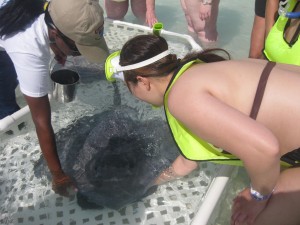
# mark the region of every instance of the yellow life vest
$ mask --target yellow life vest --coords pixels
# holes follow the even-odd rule
[[[222,149],[220,149],[205,141],[198,137],[194,134],[180,122],[175,118],[173,116],[170,112],[168,108],[168,96],[170,91],[172,87],[176,81],[192,64],[201,62],[203,61],[197,60],[193,60],[183,65],[177,73],[175,73],[165,93],[164,98],[164,107],[167,120],[169,126],[172,132],[175,141],[180,150],[182,155],[186,158],[191,160],[204,161],[212,161],[216,163],[228,164],[233,165],[242,165],[242,161],[230,154],[224,153]]]
[[[174,84],[179,77],[191,66],[195,63],[204,63],[200,60],[194,60],[185,64],[174,73],[173,77],[170,82],[164,96],[164,108],[168,124],[172,133],[174,139],[182,155],[186,158],[190,160],[199,161],[210,161],[216,163],[232,165],[239,166],[243,166],[243,162],[236,157],[231,154],[225,152],[221,149],[216,147],[200,138],[194,134],[179,121],[171,114],[168,108],[168,96],[171,89]],[[292,166],[292,164],[282,161],[281,162],[281,166],[286,167]]]
[[[297,41],[292,45],[286,42],[284,38],[284,34],[286,27],[289,18],[283,16],[279,16],[277,20],[267,36],[265,43],[264,53],[268,60],[271,61],[282,63],[298,65],[300,66],[300,46],[299,35]],[[296,0],[291,0],[289,1],[290,5],[288,10],[289,12],[293,11],[298,1]]]

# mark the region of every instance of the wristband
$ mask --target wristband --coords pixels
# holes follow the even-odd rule
[[[268,200],[272,195],[275,189],[275,187],[270,194],[264,195],[263,195],[257,191],[252,188],[252,185],[250,185],[250,191],[251,197],[257,201],[261,201]]]

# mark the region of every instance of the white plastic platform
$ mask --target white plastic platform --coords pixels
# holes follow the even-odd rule
[[[31,124],[28,129],[19,133],[17,125],[23,122],[30,124],[30,115],[28,107],[24,106],[21,110],[10,116],[0,121],[0,224],[30,224],[57,225],[74,224],[94,225],[98,224],[109,225],[119,225],[123,224],[136,225],[171,225],[176,224],[209,225],[213,224],[216,217],[216,208],[218,201],[224,190],[233,171],[233,167],[204,163],[200,163],[200,169],[185,178],[161,186],[156,193],[139,202],[133,204],[120,211],[106,209],[102,210],[83,210],[77,205],[75,196],[64,198],[54,194],[46,177],[41,179],[36,178],[32,172],[34,163],[39,158],[41,153],[35,132]],[[81,72],[81,81],[78,86],[76,101],[65,104],[52,102],[52,117],[54,130],[57,131],[67,126],[83,116],[95,114],[112,106],[117,88],[105,80],[102,66],[87,63],[84,61],[78,62]],[[139,34],[151,33],[152,29],[144,26],[118,21],[106,20],[105,37],[109,48],[112,52],[120,49],[123,44],[130,38]],[[171,51],[182,57],[188,52],[202,49],[190,36],[162,30],[161,35],[167,39]],[[163,112],[159,110],[153,111],[150,106],[134,99],[122,83],[117,83],[118,95],[122,103],[137,108],[141,114],[139,119],[143,120],[157,115],[164,116]],[[14,136],[6,134],[6,130],[14,130]]]

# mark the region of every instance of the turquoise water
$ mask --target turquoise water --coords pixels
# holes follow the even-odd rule
[[[254,1],[226,0],[220,0],[219,13],[217,25],[219,34],[219,47],[226,49],[235,59],[248,57],[250,37],[254,15]],[[156,14],[159,21],[164,23],[164,29],[180,33],[187,34],[187,27],[185,18],[179,0],[176,1],[172,0],[156,0]],[[133,15],[130,8],[125,18],[125,22],[138,23],[138,22]],[[103,7],[103,0],[99,2]]]

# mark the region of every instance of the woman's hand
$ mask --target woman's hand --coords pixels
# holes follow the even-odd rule
[[[234,200],[233,203],[231,221],[231,225],[240,225],[245,224],[249,225],[253,224],[258,215],[261,213],[263,209],[267,206],[268,200],[260,201],[253,199],[250,193],[250,188],[246,188],[241,192],[239,194]]]
[[[211,4],[204,4],[200,3],[200,7],[199,12],[201,21],[202,20],[209,20],[211,15]]]
[[[75,191],[76,192],[77,190],[73,182],[70,178],[70,177],[66,175],[61,171],[60,172],[56,172],[52,173],[52,179],[53,177],[52,184],[52,188],[54,192],[60,195],[67,197],[69,196],[71,190]]]
[[[146,14],[145,23],[151,28],[152,28],[154,24],[158,22],[155,12],[152,10],[147,10]]]
[[[147,24],[151,29],[155,23],[158,22],[155,12],[155,0],[146,0],[146,7],[145,24]]]

